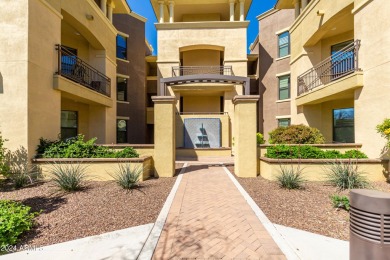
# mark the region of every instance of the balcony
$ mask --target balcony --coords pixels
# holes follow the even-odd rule
[[[360,45],[360,40],[356,40],[356,41],[347,46],[343,49],[338,52],[320,63],[300,76],[298,78],[298,96],[311,91],[319,87],[330,83],[334,81],[344,77],[356,71],[360,71],[358,64],[358,53]]]
[[[177,67],[172,67],[172,77],[176,77],[194,75],[217,75],[234,76],[233,69],[232,71],[232,66],[181,66]]]
[[[56,74],[76,83],[81,85],[93,91],[101,94],[107,97],[111,97],[111,80],[107,76],[100,72],[84,61],[79,58],[70,50],[60,45],[55,45],[58,52],[58,70]]]

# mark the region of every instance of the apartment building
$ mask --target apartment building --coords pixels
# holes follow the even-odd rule
[[[117,40],[116,62],[117,62],[116,92],[117,120],[117,143],[146,144],[149,138],[146,121],[147,93],[145,56],[151,55],[152,51],[150,46],[145,40],[145,24],[147,19],[133,12],[129,14],[115,14],[113,17],[113,23],[118,31]]]
[[[288,126],[291,122],[291,99],[290,52],[290,40],[289,29],[294,20],[294,10],[282,10],[272,9],[256,17],[259,21],[259,35],[250,48],[251,54],[257,54],[259,58],[258,61],[258,77],[257,88],[260,95],[258,115],[258,131],[264,134],[265,139],[268,139],[268,133],[279,126]]]
[[[247,29],[249,22],[244,20],[251,4],[251,0],[229,1],[222,0],[200,1],[191,0],[177,1],[164,1],[150,0],[159,21],[156,25],[158,40],[158,55],[155,60],[150,60],[150,64],[155,64],[157,75],[149,75],[157,80],[155,84],[157,96],[176,96],[176,147],[187,148],[212,148],[231,147],[234,134],[234,111],[233,98],[237,95],[250,94],[250,81],[247,68]],[[151,107],[149,115],[153,115]]]
[[[2,45],[0,49],[0,130],[3,136],[8,139],[7,147],[13,150],[20,148],[26,149],[30,159],[34,154],[40,137],[55,139],[60,135],[63,139],[83,133],[87,138],[97,137],[97,143],[116,143],[117,139],[117,90],[117,39],[118,31],[113,24],[113,15],[130,15],[131,11],[125,0],[69,0],[65,1],[55,0],[42,0],[16,1],[6,0],[0,2],[0,12],[1,28],[0,41]]]
[[[273,10],[259,16],[260,25],[259,46],[259,69],[260,93],[263,97],[260,103],[259,127],[265,134],[277,125],[304,124],[320,129],[328,143],[362,143],[362,150],[371,158],[384,157],[385,140],[376,131],[376,125],[390,116],[390,110],[387,105],[390,95],[387,89],[389,85],[390,57],[385,47],[390,43],[390,23],[386,17],[390,12],[390,4],[384,0],[337,0],[333,1],[321,0],[278,0]],[[283,31],[289,34],[289,55],[280,58],[284,42]],[[285,91],[283,80],[288,71],[290,75],[289,92]],[[275,84],[275,80],[279,80],[279,84]]]

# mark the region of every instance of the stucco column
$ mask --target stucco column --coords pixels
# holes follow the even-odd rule
[[[155,177],[173,177],[175,173],[175,159],[176,155],[175,128],[176,97],[172,96],[155,96],[151,98],[155,104],[154,109],[154,157]]]
[[[158,1],[159,5],[159,10],[160,8],[159,13],[160,11],[159,18],[159,23],[164,23],[164,1]]]
[[[306,5],[307,7],[308,1],[308,0],[302,0],[302,10],[305,9]]]
[[[247,95],[245,96],[235,96],[233,100],[234,105],[235,143],[235,155],[234,159],[235,174],[240,177],[257,177],[258,172],[257,169],[257,162],[258,158],[257,149],[256,134],[257,128],[256,124],[257,110],[257,103],[260,97],[256,95]]]
[[[240,0],[240,21],[244,21],[245,17],[244,16],[244,6],[245,0]]]
[[[234,13],[235,9],[234,11],[235,7],[234,9],[235,0],[231,0],[229,1],[230,5],[230,21],[234,21]]]
[[[169,22],[172,23],[174,22],[174,3],[175,5],[174,1],[169,1],[169,7],[170,15]]]
[[[104,15],[106,16],[107,14],[107,0],[101,0],[101,9]]]
[[[300,14],[300,0],[295,0],[294,4],[295,8],[295,18],[297,18]]]
[[[109,3],[108,5],[107,14],[108,19],[112,22],[113,20],[113,10],[114,6],[113,3]]]

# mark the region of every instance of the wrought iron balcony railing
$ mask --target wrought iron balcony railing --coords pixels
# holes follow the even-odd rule
[[[55,45],[58,52],[58,69],[57,74],[62,76],[77,83],[97,92],[110,97],[111,95],[111,80],[105,75],[82,60],[83,59],[78,58],[76,54],[67,48],[60,45]]]
[[[176,67],[172,67],[172,77],[186,76],[191,75],[209,74],[218,75],[223,75],[234,76],[233,69],[232,71],[232,66],[180,66]]]
[[[360,70],[358,64],[358,53],[360,45],[360,40],[356,40],[320,63],[297,78],[298,82],[297,89],[298,93],[298,97],[299,96],[312,90],[318,87],[328,84],[349,74]]]

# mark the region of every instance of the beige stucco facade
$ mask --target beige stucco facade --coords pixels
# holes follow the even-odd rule
[[[296,17],[290,28],[291,46],[291,123],[296,124],[305,124],[319,128],[329,143],[334,141],[332,110],[342,108],[354,108],[354,142],[362,144],[362,150],[371,158],[382,158],[385,141],[376,131],[376,126],[389,116],[388,102],[390,94],[387,90],[389,84],[390,58],[389,53],[384,47],[390,43],[390,23],[386,17],[390,12],[390,4],[384,0],[337,0],[333,1],[319,0],[313,0],[306,6],[302,6],[303,0],[297,9],[291,0],[279,0],[275,7],[281,9],[295,9]],[[298,85],[299,77],[304,77],[304,73],[321,63],[331,63],[331,47],[349,41],[354,41],[358,47],[353,57],[355,61],[355,72],[346,75],[336,80],[320,78],[323,83],[304,93],[299,93]],[[321,64],[312,71],[318,75]]]
[[[27,149],[30,159],[34,154],[40,137],[55,140],[61,132],[61,110],[68,110],[77,112],[79,116],[77,130],[78,134],[84,134],[87,138],[98,137],[98,143],[114,143],[116,139],[116,105],[114,101],[116,94],[116,39],[117,31],[112,24],[112,13],[129,13],[130,9],[124,0],[113,0],[108,2],[104,14],[97,1],[89,0],[82,1],[70,0],[66,1],[54,0],[46,0],[14,1],[6,0],[0,2],[0,19],[2,24],[0,40],[3,44],[0,53],[0,130],[4,138],[9,140],[6,144],[9,149],[14,150],[21,146]],[[77,57],[81,59],[110,80],[107,94],[102,94],[79,83],[68,79],[58,74],[60,60],[56,45],[66,46],[77,50]]]

